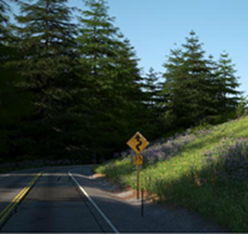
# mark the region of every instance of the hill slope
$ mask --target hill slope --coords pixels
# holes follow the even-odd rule
[[[141,154],[144,156],[144,163],[141,169],[141,187],[148,191],[158,195],[160,202],[179,205],[198,212],[208,219],[217,223],[223,227],[228,228],[233,231],[241,232],[248,231],[247,215],[248,209],[248,116],[237,120],[228,122],[211,128],[206,130],[189,130],[184,134],[168,139],[156,141]],[[136,187],[136,171],[132,161],[132,153],[130,151],[123,154],[120,159],[112,160],[96,168],[97,172],[103,173],[119,182]]]

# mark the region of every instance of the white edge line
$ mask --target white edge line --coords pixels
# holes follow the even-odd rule
[[[77,185],[79,188],[92,204],[101,215],[104,219],[109,225],[116,234],[120,234],[119,232],[111,222],[101,210],[91,198],[87,193],[80,185],[78,182],[71,173],[69,170],[69,173],[68,173]]]

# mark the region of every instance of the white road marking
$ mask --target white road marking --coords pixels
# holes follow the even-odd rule
[[[104,219],[109,225],[116,234],[120,234],[119,232],[111,222],[101,210],[91,198],[83,188],[74,177],[71,173],[71,171],[68,172],[68,173],[71,177],[75,183],[76,183],[79,188],[92,204]]]

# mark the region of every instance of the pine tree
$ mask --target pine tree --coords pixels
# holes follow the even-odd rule
[[[30,139],[26,138],[22,135],[23,129],[23,118],[31,114],[30,101],[31,96],[27,93],[21,93],[16,84],[19,78],[19,77],[14,67],[10,65],[18,56],[17,49],[13,47],[13,36],[9,20],[9,14],[11,14],[11,10],[9,5],[5,1],[1,0],[0,3],[0,69],[1,76],[0,81],[0,156],[5,160],[12,160],[21,154],[27,154],[28,151],[24,152],[27,148],[27,144],[31,145]]]
[[[143,92],[142,96],[144,96],[143,101],[145,105],[145,110],[143,110],[143,118],[145,121],[146,134],[149,134],[151,138],[155,138],[161,136],[163,129],[161,125],[161,117],[164,110],[163,105],[165,101],[165,96],[161,93],[162,89],[162,85],[161,78],[158,73],[151,67],[148,72],[145,76],[142,85]],[[148,131],[147,129],[149,129],[149,133]]]
[[[186,44],[182,44],[182,49],[177,49],[171,52],[172,55],[169,57],[168,62],[164,66],[167,70],[164,76],[166,79],[164,87],[164,92],[168,97],[168,102],[166,105],[166,121],[171,125],[178,127],[187,127],[199,124],[209,120],[215,113],[215,110],[213,106],[214,100],[212,96],[212,85],[209,79],[210,71],[208,67],[208,61],[204,57],[204,52],[201,47],[198,37],[195,36],[195,32],[191,31],[190,34],[190,38],[186,38]]]
[[[0,49],[2,49],[2,45],[3,47],[5,43],[6,43],[8,35],[8,30],[7,25],[9,21],[8,13],[10,12],[10,7],[5,0],[0,0]],[[2,50],[1,52],[1,58],[2,56]]]
[[[220,123],[226,120],[228,118],[224,117],[227,114],[223,112],[223,106],[221,102],[220,101],[220,87],[221,85],[220,80],[218,77],[218,65],[216,61],[215,62],[212,55],[210,55],[208,59],[208,63],[207,63],[209,71],[207,78],[208,80],[211,84],[211,90],[210,90],[212,98],[213,101],[212,106],[215,111],[215,113],[210,120],[210,122],[214,124],[216,123]]]
[[[145,92],[147,95],[147,103],[150,108],[153,108],[158,105],[159,95],[160,91],[159,84],[159,80],[158,73],[151,67],[148,74],[146,74],[144,86],[145,90]]]
[[[8,48],[7,43],[9,39],[9,32],[8,27],[9,19],[8,14],[10,11],[10,7],[4,0],[0,0],[0,65],[1,73],[3,72],[4,64],[6,61],[8,57]]]
[[[218,89],[217,95],[218,105],[219,112],[223,114],[227,114],[231,112],[234,112],[239,102],[239,96],[243,93],[241,92],[236,90],[239,86],[240,85],[238,82],[238,77],[235,75],[236,71],[234,68],[235,64],[232,64],[232,60],[229,57],[228,53],[225,52],[220,55],[220,58],[217,64],[217,69],[215,73],[217,82],[216,86]]]
[[[130,119],[131,113],[137,115],[137,104],[139,100],[140,87],[138,83],[140,78],[134,51],[130,44],[113,24],[114,18],[108,16],[108,7],[105,0],[86,0],[85,3],[87,10],[81,12],[81,16],[78,18],[80,23],[78,41],[81,65],[81,69],[88,75],[81,76],[85,83],[84,95],[88,97],[88,101],[81,110],[85,116],[85,125],[88,133],[86,140],[89,150],[94,156],[94,158],[100,158],[100,155],[104,156],[120,148],[126,140],[127,135],[130,134]],[[134,121],[136,124],[136,117]]]
[[[78,17],[79,23],[79,35],[77,39],[80,57],[81,68],[85,75],[81,78],[85,81],[84,95],[87,101],[78,112],[83,113],[84,117],[83,119],[86,132],[90,132],[92,134],[86,134],[84,140],[95,161],[98,153],[99,154],[105,150],[101,147],[104,143],[101,133],[109,127],[111,115],[107,109],[108,101],[110,101],[107,95],[109,90],[113,89],[112,84],[112,80],[110,74],[111,62],[110,58],[114,56],[113,51],[108,49],[112,47],[113,40],[111,38],[115,36],[116,30],[112,24],[113,19],[107,15],[107,9],[105,1],[93,1],[89,0],[85,1],[85,5],[88,9],[80,12],[82,16]]]
[[[6,95],[6,91],[8,86],[8,81],[6,72],[7,72],[4,66],[4,64],[6,61],[6,57],[7,49],[6,44],[8,32],[7,27],[8,19],[8,15],[7,15],[10,9],[6,2],[2,0],[0,0],[0,70],[1,74],[0,85],[0,154],[2,157],[8,153],[7,140],[8,142],[8,131],[6,128],[7,120],[9,116],[5,106]]]
[[[130,44],[129,40],[125,39],[124,43],[120,43],[120,47],[115,49],[117,56],[116,62],[117,76],[116,89],[119,90],[118,93],[120,95],[119,100],[117,104],[121,111],[120,113],[122,117],[125,124],[121,127],[125,130],[123,137],[126,135],[126,139],[137,129],[142,132],[151,139],[154,137],[154,128],[150,124],[152,114],[147,105],[147,99],[146,94],[144,91],[144,78],[140,74],[140,70],[138,67],[138,60],[135,53],[134,48]]]
[[[198,38],[192,30],[190,33],[191,37],[187,39],[187,43],[182,46],[186,50],[183,54],[185,61],[184,65],[187,69],[188,91],[188,98],[185,100],[188,101],[188,111],[189,121],[192,120],[191,124],[195,124],[201,123],[208,120],[208,118],[215,114],[214,104],[214,100],[212,94],[212,83],[208,78],[210,71],[208,67],[208,61],[204,57],[205,52],[202,50],[201,45]]]
[[[68,127],[68,118],[71,118],[71,114],[70,109],[73,105],[75,89],[80,83],[76,76],[74,67],[77,62],[77,57],[75,53],[75,25],[70,23],[71,17],[71,9],[66,6],[66,0],[39,0],[28,3],[19,1],[21,15],[15,17],[19,26],[15,26],[16,34],[20,36],[17,45],[21,52],[22,56],[20,60],[15,63],[23,80],[18,84],[25,90],[31,92],[34,96],[34,105],[36,109],[36,114],[32,119],[34,125],[32,125],[32,132],[33,136],[40,146],[38,153],[45,153],[50,156],[53,148],[55,153],[66,149],[72,136]]]
[[[0,67],[2,65],[12,57],[13,57],[13,53],[12,49],[10,45],[13,38],[12,36],[10,24],[9,20],[9,16],[11,13],[11,9],[8,3],[4,0],[0,0]],[[11,1],[13,0],[9,0]]]
[[[181,121],[180,116],[183,116],[184,112],[187,111],[185,108],[186,103],[184,102],[184,98],[186,95],[186,89],[183,85],[184,75],[184,66],[183,68],[184,59],[182,56],[182,50],[178,48],[170,51],[171,55],[167,58],[167,62],[163,65],[166,69],[166,72],[162,75],[165,79],[165,84],[164,82],[162,93],[167,97],[165,102],[163,106],[165,111],[165,126],[168,128],[179,126],[182,124]]]

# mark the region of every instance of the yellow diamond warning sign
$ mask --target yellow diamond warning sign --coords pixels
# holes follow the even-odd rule
[[[143,159],[142,155],[138,154],[134,156],[133,161],[134,165],[142,165],[143,161]]]
[[[149,142],[145,139],[147,138],[143,137],[141,133],[137,132],[136,132],[134,136],[127,142],[127,145],[138,154],[144,150],[149,144]]]

